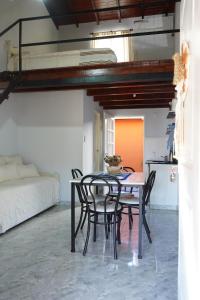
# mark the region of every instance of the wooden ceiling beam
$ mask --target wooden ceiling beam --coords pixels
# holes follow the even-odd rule
[[[121,13],[120,4],[120,0],[115,0],[117,1],[118,9],[119,7],[118,12],[118,17],[120,24],[121,22],[122,17]]]
[[[108,88],[101,88],[101,87],[94,89],[88,89],[87,91],[87,95],[90,96],[112,95],[125,94],[145,93],[147,92],[154,93],[160,92],[161,93],[170,93],[175,92],[175,89],[173,85],[167,84],[169,85],[140,85],[120,86]]]
[[[171,101],[171,99],[164,99],[156,100],[150,99],[152,100],[136,101],[118,101],[102,102],[101,101],[100,106],[119,106],[136,105],[169,105],[169,104]]]
[[[73,22],[73,24],[75,24],[78,29],[79,27],[79,19],[75,14],[72,18]],[[65,2],[64,6],[62,3],[62,8],[63,10],[63,6],[67,8],[67,12],[69,12],[71,10],[71,6],[69,2],[65,1]],[[59,30],[59,25],[58,28]]]
[[[104,106],[103,109],[105,110],[120,109],[144,109],[149,108],[147,109],[151,108],[153,109],[154,108],[169,108],[169,105],[165,104],[163,106],[163,104],[161,105],[135,105],[119,106]]]
[[[143,7],[141,7],[141,1],[135,1],[131,5],[129,0],[126,5],[120,5],[118,0],[116,6],[112,7],[114,1],[110,0],[105,1],[103,9],[102,6],[102,2],[96,0],[95,5],[96,9],[91,9],[87,1],[79,0],[70,2],[74,4],[72,4],[69,11],[63,11],[66,4],[66,0],[61,0],[57,1],[53,0],[43,0],[44,4],[46,5],[47,9],[54,20],[58,26],[61,25],[73,24],[74,21],[72,17],[77,16],[79,23],[86,23],[95,21],[96,17],[94,13],[100,14],[99,19],[100,21],[105,20],[111,20],[116,19],[120,20],[126,18],[142,16],[159,14],[166,13],[174,13],[175,9],[175,2],[180,2],[180,0],[153,0],[143,1]],[[119,14],[121,10],[121,15]],[[115,13],[118,12],[118,14]]]
[[[141,12],[141,16],[143,20],[144,18],[145,13],[144,4],[144,0],[143,3],[142,2],[140,6]]]
[[[97,12],[94,12],[95,17],[97,25],[99,25],[100,21],[99,22],[99,17]],[[96,10],[96,6],[95,5],[94,0],[90,0],[92,7],[94,11]]]
[[[103,96],[96,96],[94,97],[94,101],[101,102],[106,101],[129,100],[139,100],[156,99],[170,99],[174,98],[175,94],[173,93],[156,93],[154,94],[150,93],[146,94],[145,93],[141,94],[137,94],[135,98],[134,95],[135,94],[125,95],[119,95],[111,96],[113,95]]]
[[[131,82],[120,82],[107,84],[103,84],[99,85],[96,87],[94,86],[90,88],[88,88],[88,91],[98,90],[104,88],[112,88],[127,87],[131,86],[132,87],[141,87],[156,86],[173,86],[171,81],[154,81],[142,83],[140,82],[133,82],[129,81]]]

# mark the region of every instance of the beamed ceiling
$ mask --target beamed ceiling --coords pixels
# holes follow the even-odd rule
[[[76,24],[77,26],[81,23],[95,22],[98,24],[103,21],[108,20],[118,20],[120,21],[125,18],[139,17],[143,17],[153,15],[175,13],[175,2],[180,2],[180,0],[43,0],[44,3],[48,11],[57,27],[63,25]],[[63,15],[66,14],[66,16],[62,17],[54,17],[57,16]]]
[[[175,3],[181,0],[43,0],[44,3],[54,22],[57,27],[64,25],[74,24],[77,26],[82,23],[95,22],[98,24],[107,20],[116,20],[120,22],[125,18],[142,17],[160,14],[164,14],[175,13]],[[154,80],[150,73],[148,78],[141,82],[132,81],[126,82],[119,82],[92,87],[88,87],[87,92],[88,96],[91,96],[105,109],[155,108],[170,107],[170,102],[171,102],[175,95],[175,90],[171,80]],[[171,72],[173,69],[173,62],[171,62]],[[66,16],[56,17],[55,16],[65,15]],[[171,78],[173,78],[173,74],[171,73]]]
[[[100,106],[104,109],[123,109],[154,108],[170,108],[170,104],[175,95],[175,91],[174,87],[171,82],[153,82],[149,83],[134,83],[113,85],[109,87],[91,88],[87,90],[87,96],[93,96],[95,101],[99,102]]]

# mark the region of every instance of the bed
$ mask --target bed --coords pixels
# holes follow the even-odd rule
[[[39,173],[34,165],[24,165],[20,156],[0,156],[0,234],[5,233],[9,229],[40,213],[48,208],[57,204],[59,200],[59,183],[58,176],[46,173]],[[5,162],[6,158],[9,162]]]
[[[12,180],[0,183],[0,234],[5,233],[9,229],[32,217],[54,205],[58,203],[58,181],[55,177],[49,176],[37,176],[39,177],[20,179]]]
[[[47,53],[35,54],[30,53],[26,51],[22,52],[22,69],[25,70],[45,69],[54,68],[58,68],[76,66],[81,66],[99,64],[108,64],[117,62],[117,58],[113,50],[106,48],[96,48],[94,49],[87,49],[68,51]],[[18,71],[19,58],[18,49],[13,47],[8,49],[8,58],[7,71]]]

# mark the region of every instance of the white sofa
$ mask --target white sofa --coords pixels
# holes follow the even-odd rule
[[[19,169],[23,171],[22,177],[24,176],[25,178],[14,178],[5,180],[0,182],[0,234],[4,233],[9,229],[26,220],[41,212],[54,205],[59,202],[59,182],[57,176],[49,175],[40,175],[38,172],[34,175],[27,171],[27,167],[22,165]],[[6,169],[1,166],[0,165],[0,169]],[[33,176],[28,176],[27,177],[28,173]],[[6,174],[5,170],[3,174]]]

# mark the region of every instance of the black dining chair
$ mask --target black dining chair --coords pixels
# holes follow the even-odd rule
[[[127,172],[135,172],[135,169],[131,167],[123,166],[123,170]]]
[[[79,199],[81,206],[81,210],[79,220],[75,233],[75,237],[76,237],[79,230],[81,228],[82,231],[86,218],[87,214],[87,207],[85,202],[83,198],[81,193],[80,188],[77,184],[76,187],[76,188]],[[71,170],[72,176],[72,178],[75,179],[82,177],[83,177],[83,174],[81,170],[79,169],[73,169]]]
[[[76,188],[80,204],[81,204],[81,210],[79,219],[77,227],[75,233],[75,237],[77,236],[79,229],[83,229],[86,220],[87,214],[87,205],[83,196],[81,192],[80,187],[79,185],[76,185]],[[83,177],[83,174],[81,170],[76,168],[71,170],[72,177],[73,179],[77,179]],[[88,193],[88,189],[87,186],[84,187],[85,191],[85,195],[87,195],[88,203],[91,203],[92,201],[91,197]],[[103,200],[102,199],[102,196],[100,195],[96,195],[96,199],[99,201]]]
[[[96,229],[97,225],[103,225],[105,229],[105,235],[107,240],[111,227],[113,231],[113,241],[114,255],[114,259],[117,259],[117,239],[120,244],[120,227],[122,206],[119,203],[120,196],[121,190],[121,185],[119,181],[116,177],[107,175],[106,176],[102,175],[94,176],[96,175],[87,175],[81,179],[80,185],[82,196],[87,206],[87,220],[88,218],[87,227],[87,231],[83,254],[85,256],[87,251],[90,234],[90,228],[93,223],[94,227],[93,241],[96,242]],[[100,185],[104,187],[104,194],[100,202],[95,193],[95,187]],[[112,185],[116,185],[118,191],[114,199],[110,195]],[[88,201],[88,196],[85,191],[86,191],[85,186],[88,186],[87,190],[89,195],[92,202]]]
[[[133,173],[136,171],[131,167],[122,167],[122,172]],[[121,194],[126,193],[132,193],[133,189],[131,186],[131,188],[127,187],[123,187],[121,191]],[[112,192],[114,195],[116,190],[117,192],[117,188],[115,187],[112,188]]]
[[[154,184],[156,175],[156,171],[151,171],[151,172],[148,177],[147,181],[144,186],[143,190],[142,201],[142,213],[143,223],[149,242],[152,243],[152,240],[150,235],[150,231],[146,218],[146,208],[148,204],[150,199],[150,195]],[[131,209],[139,209],[139,199],[132,194],[128,194],[130,195],[122,195],[119,202],[122,206],[123,207],[122,214],[128,214],[129,216],[129,210],[128,213],[123,211],[125,210],[123,209],[131,207]],[[132,213],[132,215],[139,215],[139,212],[135,213]],[[130,230],[132,228],[132,224],[131,223],[131,228],[129,225]]]
[[[128,195],[133,193],[133,187],[123,187],[123,189],[121,191],[121,198],[125,193],[125,195],[129,194]],[[133,220],[132,214],[132,210],[130,205],[128,208],[127,206],[128,211],[129,221],[129,227],[131,230],[132,226]],[[131,167],[128,167],[126,166],[122,168],[123,171],[129,173],[134,173],[135,171],[136,170]],[[114,196],[115,196],[116,191],[117,191],[116,187],[112,187],[112,191],[111,195]]]
[[[127,166],[123,167],[123,171],[125,172],[132,173],[136,172],[134,171],[136,170],[131,167],[125,167]],[[124,192],[127,193],[132,193],[133,191],[133,187],[129,188],[130,187],[124,187]]]

